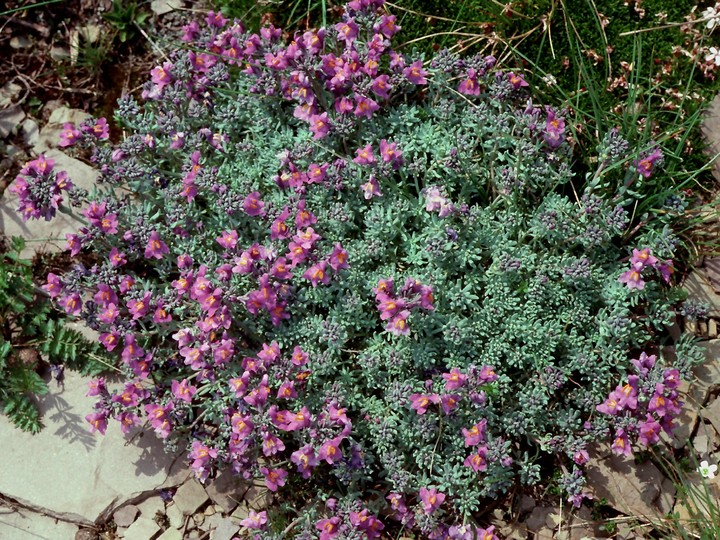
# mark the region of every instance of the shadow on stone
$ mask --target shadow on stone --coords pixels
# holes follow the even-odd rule
[[[53,425],[59,425],[54,432],[55,435],[68,442],[80,442],[88,451],[96,445],[96,439],[90,432],[86,420],[79,414],[73,411],[74,407],[65,400],[61,395],[54,394],[50,394],[44,400],[44,407],[48,419],[52,421]]]

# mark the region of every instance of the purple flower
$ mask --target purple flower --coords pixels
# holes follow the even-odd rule
[[[640,272],[634,269],[628,271],[623,273],[619,278],[619,282],[627,285],[628,289],[632,289],[643,290],[645,286],[645,281],[641,277]]]
[[[148,404],[144,406],[152,427],[161,438],[165,439],[169,436],[172,429],[172,425],[168,414],[174,409],[174,404],[171,400],[164,407],[156,404]]]
[[[303,479],[308,479],[312,474],[312,469],[319,464],[313,446],[309,444],[291,454],[291,461],[297,465],[297,469],[302,475]]]
[[[464,462],[465,466],[470,468],[476,472],[485,471],[487,468],[487,454],[488,450],[486,446],[482,446],[477,449],[477,451],[466,458]]]
[[[174,397],[181,401],[188,403],[192,403],[192,398],[197,391],[197,387],[189,385],[187,378],[179,382],[176,380],[172,380],[171,390]]]
[[[260,471],[265,478],[265,482],[268,489],[273,492],[277,492],[278,488],[285,485],[285,479],[288,475],[287,471],[280,468],[270,469],[261,466]]]
[[[410,329],[407,320],[410,315],[410,310],[403,310],[393,317],[387,324],[385,328],[388,331],[397,336],[404,336],[409,335]]]
[[[653,256],[650,248],[645,247],[641,250],[635,249],[634,248],[630,262],[634,270],[641,271],[645,266],[654,267],[658,263],[658,259]]]
[[[624,429],[618,429],[615,434],[615,438],[611,446],[611,450],[614,454],[619,455],[623,455],[628,456],[632,455],[632,451],[630,443],[627,435]]]
[[[317,287],[318,283],[327,284],[330,282],[330,276],[327,274],[326,269],[327,263],[324,261],[320,261],[307,269],[303,276],[304,278],[309,280],[314,288]]]
[[[107,427],[107,419],[108,415],[107,411],[101,411],[94,413],[89,414],[84,418],[90,423],[91,429],[91,433],[99,432],[104,435],[106,431]]]
[[[109,139],[109,127],[105,118],[101,116],[93,125],[82,129],[87,133],[89,133],[99,139]]]
[[[63,288],[63,284],[59,276],[51,272],[47,277],[47,284],[43,285],[42,288],[52,298],[54,298],[61,294]]]
[[[639,359],[632,359],[631,362],[641,376],[646,376],[655,364],[657,359],[656,355],[652,355],[648,356],[644,351],[640,355]]]
[[[243,204],[243,210],[250,216],[263,216],[265,203],[260,200],[260,195],[257,191],[250,194],[244,199]]]
[[[310,130],[313,134],[313,139],[317,140],[323,138],[329,134],[330,128],[328,114],[325,112],[319,115],[311,115],[309,118]]]
[[[392,163],[393,169],[398,169],[402,162],[402,152],[397,147],[397,143],[393,142],[389,142],[382,138],[380,145],[380,156],[385,163]]]
[[[356,107],[354,111],[354,115],[358,117],[363,116],[369,119],[372,118],[373,113],[379,109],[379,105],[373,100],[364,96],[357,94],[355,94]]]
[[[484,442],[486,434],[486,430],[487,420],[483,419],[476,424],[470,429],[462,428],[462,433],[464,437],[465,441],[465,447],[471,446],[475,446]]]
[[[329,258],[329,263],[332,269],[337,272],[341,269],[345,269],[349,268],[348,260],[348,252],[344,249],[340,243],[336,243],[331,254]]]
[[[638,424],[638,429],[639,433],[637,441],[647,447],[659,441],[659,435],[661,428],[660,424],[649,414],[647,414],[646,419]]]
[[[217,243],[222,247],[228,250],[232,250],[236,247],[238,239],[238,234],[236,230],[230,230],[224,232],[218,237],[216,239]]]
[[[396,24],[397,19],[395,15],[383,15],[380,19],[380,21],[374,25],[373,30],[380,33],[387,38],[390,38],[402,28]]]
[[[411,408],[415,410],[418,415],[422,415],[426,413],[431,404],[435,403],[435,404],[439,403],[440,399],[437,394],[423,395],[425,394],[413,394],[409,397],[411,404]]]
[[[369,144],[363,148],[356,149],[356,153],[357,157],[352,160],[359,165],[370,165],[375,163],[375,158],[373,152],[372,145]]]
[[[469,69],[466,78],[459,84],[458,88],[458,92],[467,95],[476,95],[476,96],[480,94],[480,87],[477,78],[475,69]]]
[[[452,368],[449,373],[443,373],[442,376],[445,381],[445,389],[449,391],[455,390],[463,386],[467,380],[467,375],[465,375],[457,368]]]
[[[162,259],[165,255],[169,253],[169,247],[161,240],[158,231],[153,230],[149,237],[147,245],[144,254],[145,258],[151,258]]]
[[[315,523],[316,527],[320,532],[321,530],[319,540],[331,540],[337,537],[339,533],[339,526],[341,522],[340,518],[334,515],[333,517],[325,519],[320,520]]]
[[[427,73],[422,67],[422,60],[417,60],[403,70],[403,74],[408,81],[416,85],[424,85],[428,83],[426,77]]]
[[[320,448],[318,454],[318,459],[327,461],[328,464],[334,464],[342,459],[342,452],[339,447],[345,437],[336,437],[326,441]]]
[[[381,197],[382,195],[379,188],[379,185],[374,175],[370,175],[370,177],[368,181],[360,186],[366,200],[370,200],[374,197]]]
[[[82,133],[80,130],[76,129],[74,125],[70,123],[65,123],[62,130],[60,134],[60,141],[58,144],[59,147],[69,147],[75,145],[82,137]]]
[[[260,530],[264,529],[267,522],[267,512],[265,511],[257,512],[250,509],[249,516],[241,521],[240,522],[241,525],[249,529]]]
[[[424,512],[429,515],[435,512],[445,500],[446,496],[442,492],[438,492],[435,488],[428,489],[422,486],[419,491],[420,500],[422,501]]]
[[[346,21],[338,23],[334,26],[338,34],[338,39],[345,41],[346,46],[348,46],[353,43],[353,42],[358,35],[359,29],[357,25],[352,18],[348,18]]]
[[[530,85],[524,80],[523,74],[516,74],[510,71],[507,75],[507,79],[514,89],[518,89],[522,87],[526,87]]]
[[[662,163],[663,159],[663,155],[660,149],[656,148],[651,152],[644,155],[633,163],[639,173],[645,178],[649,178],[658,164]]]

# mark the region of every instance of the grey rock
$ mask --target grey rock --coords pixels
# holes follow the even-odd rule
[[[23,49],[28,48],[32,46],[32,42],[28,38],[24,36],[16,36],[11,38],[10,43],[10,47],[14,49]]]
[[[533,497],[526,495],[522,495],[519,507],[520,514],[532,511],[536,506],[536,502]]]
[[[510,524],[500,529],[500,533],[501,537],[507,540],[526,540],[528,535],[528,529],[524,523],[513,523],[515,524]]]
[[[720,399],[715,399],[707,406],[702,409],[701,415],[710,422],[718,434],[720,434]]]
[[[243,499],[250,487],[250,484],[230,471],[225,470],[216,478],[208,482],[205,488],[208,495],[215,505],[220,506],[225,513],[231,513]]]
[[[220,521],[218,525],[215,529],[211,531],[210,540],[231,540],[239,530],[239,525],[232,520],[227,518]]]
[[[69,48],[60,46],[53,46],[50,52],[50,56],[54,61],[58,62],[62,62],[70,59],[70,52]]]
[[[192,518],[194,522],[197,527],[203,529],[203,525],[205,521],[205,514],[201,512],[198,512],[194,514]]]
[[[543,526],[535,533],[534,540],[554,540],[554,533],[552,529]]]
[[[549,515],[556,510],[552,507],[546,507],[535,507],[532,511],[530,515],[525,521],[528,529],[535,532],[546,526],[546,521]],[[553,524],[550,528],[556,528]]]
[[[137,507],[140,511],[141,515],[150,519],[154,519],[158,515],[165,515],[165,504],[159,495],[152,495],[141,502],[137,503]]]
[[[23,137],[24,142],[29,146],[34,146],[39,139],[39,128],[37,122],[30,118],[26,118],[21,125],[21,130]]]
[[[271,504],[273,495],[269,490],[264,483],[262,484],[254,484],[249,488],[244,497],[247,502],[249,508],[256,511],[261,511],[267,509],[270,504]]]
[[[25,118],[25,114],[18,103],[0,111],[0,138],[7,138],[23,120]]]
[[[0,504],[0,539],[17,540],[60,539],[74,539],[79,529],[77,525],[49,517],[23,509],[10,508]]]
[[[0,90],[0,110],[8,108],[11,105],[20,97],[23,87],[20,85],[12,81],[8,81]]]
[[[29,220],[25,223],[17,212],[18,202],[18,196],[10,189],[6,189],[0,201],[0,228],[8,237],[17,236],[25,238],[27,242],[25,249],[21,252],[21,257],[30,258],[38,251],[58,252],[65,249],[66,241],[65,235],[69,233],[76,233],[80,226],[79,222],[66,214],[58,213],[52,221],[38,220]],[[74,185],[92,191],[97,175],[96,171],[84,163],[68,156],[59,150],[53,149],[44,153],[46,157],[55,161],[55,170],[66,170]]]
[[[152,0],[150,7],[153,12],[157,15],[163,15],[172,11],[182,8],[183,4],[182,0]]]
[[[203,505],[208,501],[209,497],[202,485],[193,477],[179,487],[173,499],[179,510],[185,515],[192,515]]]
[[[126,540],[153,540],[160,531],[160,527],[154,520],[141,516],[124,532],[123,538]]]
[[[139,512],[138,506],[130,505],[126,505],[115,511],[113,515],[113,519],[117,526],[124,527],[129,527],[135,520]]]
[[[713,99],[709,107],[705,111],[701,128],[701,132],[708,145],[706,152],[708,156],[713,157],[720,152],[720,94]],[[720,182],[720,171],[717,163],[715,163],[712,172],[716,179]]]
[[[183,540],[181,532],[177,529],[171,527],[162,533],[156,540]]]
[[[689,274],[682,287],[688,294],[688,299],[693,301],[706,303],[710,308],[709,315],[716,317],[720,315],[720,297],[715,292],[707,276],[699,271],[695,270]]]
[[[176,504],[172,503],[166,507],[165,513],[167,517],[172,528],[179,529],[183,527],[185,521],[185,517],[182,512]]]
[[[650,519],[657,519],[663,517],[662,509],[663,503],[658,503],[662,490],[662,483],[664,478],[660,470],[652,463],[635,464],[633,457],[610,455],[606,447],[595,447],[590,454],[591,458],[586,467],[586,475],[588,479],[588,486],[594,493],[595,499],[605,498],[612,507],[621,512],[641,518]]]
[[[75,536],[75,540],[99,540],[99,534],[95,530],[91,529],[79,529]]]
[[[3,443],[3,465],[0,469],[0,493],[32,508],[40,508],[49,515],[87,525],[109,519],[115,509],[162,484],[173,469],[174,456],[165,453],[162,442],[151,433],[136,438],[134,444],[126,445],[126,439],[116,423],[111,422],[105,436],[90,433],[85,416],[93,410],[94,398],[85,396],[88,379],[73,372],[66,372],[64,385],[50,384],[48,393],[37,399],[46,429],[34,436],[17,430],[4,416],[0,416],[0,439]],[[68,474],[72,471],[82,471],[82,474]]]

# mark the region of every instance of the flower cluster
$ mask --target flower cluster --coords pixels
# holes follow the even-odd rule
[[[647,247],[641,250],[633,249],[632,256],[630,260],[630,270],[621,274],[618,281],[627,285],[628,289],[635,289],[640,290],[644,289],[646,283],[642,276],[643,271],[647,269],[652,269],[657,271],[665,282],[669,283],[672,274],[674,270],[673,262],[670,260],[661,261],[652,255],[652,250]]]
[[[680,374],[676,368],[663,368],[655,355],[648,356],[644,351],[639,358],[631,361],[636,374],[628,375],[626,384],[618,386],[612,391],[604,402],[596,407],[597,411],[612,417],[611,422],[615,427],[612,448],[613,453],[620,455],[632,455],[632,442],[648,447],[658,442],[661,430],[671,434],[674,427],[673,420],[680,414],[682,403],[677,390],[680,384]]]
[[[418,280],[408,278],[403,286],[396,293],[393,279],[383,279],[379,280],[377,287],[373,289],[380,314],[380,319],[387,322],[385,329],[395,335],[408,335],[410,331],[408,320],[413,309],[420,308],[426,311],[433,311],[433,290],[431,286],[421,284]]]
[[[128,434],[146,425],[172,449],[182,448],[198,478],[210,482],[221,469],[258,480],[303,510],[295,537],[377,537],[384,527],[398,527],[387,515],[426,538],[493,538],[493,531],[463,525],[469,512],[512,487],[516,478],[533,484],[542,459],[557,459],[576,468],[565,484],[574,502],[581,496],[587,444],[598,437],[590,421],[608,390],[600,381],[617,380],[633,346],[648,344],[674,301],[666,287],[618,287],[631,193],[600,192],[596,184],[585,187],[580,204],[568,196],[573,160],[561,111],[532,105],[523,75],[501,71],[490,56],[459,57],[444,50],[427,63],[397,52],[391,41],[399,28],[380,0],[352,0],[337,25],[284,38],[280,30],[269,25],[254,33],[216,13],[185,26],[183,40],[189,45],[152,70],[141,105],[131,96],[120,99],[117,117],[128,136],[116,145],[109,142],[106,122],[92,120],[64,130],[63,145],[87,152],[101,174],[95,194],[83,198],[85,226],[67,238],[70,254],[93,253],[93,265],[78,264],[63,275],[50,274],[44,289],[64,311],[79,317],[100,334],[100,344],[115,357],[126,381],[113,393],[98,379],[90,390],[98,405],[87,419],[93,431],[104,432],[112,419]],[[628,148],[616,133],[596,175],[601,180],[621,168],[606,166]],[[642,237],[638,239],[658,257],[673,257],[665,237]],[[249,515],[244,526],[267,535],[269,515]],[[648,251],[641,268],[661,268]],[[691,360],[679,352],[677,364],[684,374]]]
[[[54,217],[63,200],[62,191],[69,192],[74,186],[65,171],[56,171],[54,161],[41,154],[38,158],[25,164],[17,177],[11,190],[17,194],[19,199],[18,211],[24,220],[45,218],[48,222]]]

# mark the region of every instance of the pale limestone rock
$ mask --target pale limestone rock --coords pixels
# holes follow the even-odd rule
[[[230,514],[244,498],[250,486],[250,484],[237,475],[228,470],[224,470],[217,478],[207,482],[205,488],[208,495],[215,504],[221,507],[223,512]]]
[[[179,487],[173,498],[173,500],[181,512],[185,515],[191,515],[196,512],[199,508],[207,502],[209,498],[204,488],[195,478],[192,478]]]
[[[205,517],[204,513],[200,512],[194,514],[192,518],[194,522],[197,527],[202,529],[203,528],[203,524],[205,521]]]
[[[0,504],[0,539],[15,540],[64,539],[74,539],[79,529],[77,525],[49,517],[23,509],[14,509]]]
[[[528,529],[534,532],[538,531],[546,525],[546,521],[549,515],[556,510],[552,507],[535,507],[532,511],[530,515],[525,521]],[[550,528],[555,529],[554,524]]]
[[[610,506],[623,513],[636,516],[641,519],[657,519],[663,517],[662,502],[657,501],[661,496],[663,476],[659,469],[652,463],[635,464],[633,457],[628,458],[623,456],[609,455],[606,449],[601,451],[596,448],[590,453],[591,458],[586,467],[586,475],[588,479],[588,486],[594,493],[595,499],[606,498]]]
[[[27,434],[15,428],[4,416],[0,416],[0,438],[3,448],[3,465],[0,469],[0,493],[32,508],[41,508],[50,515],[88,525],[108,519],[116,508],[157,488],[166,481],[169,472],[184,463],[165,453],[161,441],[151,433],[136,439],[134,444],[128,446],[116,422],[110,422],[105,436],[90,433],[85,417],[93,410],[94,398],[86,396],[88,378],[67,371],[63,387],[51,382],[48,394],[37,398],[46,428],[37,435]]]
[[[22,122],[25,117],[25,114],[20,106],[16,104],[2,110],[0,110],[0,138],[4,139],[13,132],[18,125]]]
[[[123,536],[124,540],[153,540],[160,531],[161,530],[158,524],[153,520],[143,516],[141,516],[129,527],[125,531]]]
[[[272,501],[273,494],[269,490],[263,482],[262,484],[254,483],[245,494],[245,499],[247,502],[249,508],[256,511],[266,510]]]
[[[26,118],[22,123],[20,127],[24,142],[29,146],[34,146],[39,139],[39,129],[38,125],[36,121],[30,118]]]
[[[689,274],[682,287],[688,294],[688,299],[698,302],[702,302],[710,306],[709,315],[717,317],[720,313],[720,298],[713,289],[706,275],[698,271],[694,271]]]
[[[117,510],[113,514],[113,519],[117,526],[124,527],[129,527],[135,520],[139,512],[138,506],[133,505],[126,505]]]
[[[142,516],[146,517],[153,520],[158,514],[165,515],[165,505],[161,498],[157,495],[153,495],[141,502],[136,504]]]
[[[69,123],[77,127],[91,115],[83,111],[62,106],[53,110],[49,117],[48,122],[41,130],[37,141],[34,147],[35,152],[42,153],[57,146],[64,124]]]
[[[24,222],[17,212],[18,204],[18,196],[10,189],[6,189],[0,201],[0,228],[7,237],[18,236],[26,238],[27,244],[20,255],[25,258],[31,258],[38,251],[43,250],[51,252],[58,252],[64,250],[67,243],[65,233],[77,233],[81,225],[79,221],[65,214],[58,212],[55,218],[48,222],[43,219]],[[66,170],[74,185],[92,191],[97,175],[96,171],[84,163],[57,150],[50,150],[45,153],[46,157],[55,161],[55,170]]]
[[[177,529],[181,529],[184,524],[185,518],[182,512],[176,504],[172,503],[166,507],[166,515],[169,521],[171,527]]]
[[[32,46],[32,42],[28,38],[24,36],[16,36],[11,38],[9,43],[11,48],[16,49],[23,49],[28,48]]]
[[[238,524],[227,518],[219,522],[218,526],[210,532],[210,540],[232,540],[240,528]]]
[[[23,90],[22,86],[12,81],[8,81],[0,90],[0,110],[8,108],[11,105],[19,98]]]
[[[181,531],[175,528],[171,527],[157,538],[157,540],[183,540]]]
[[[152,0],[150,7],[153,12],[157,15],[163,15],[172,11],[183,8],[183,2],[180,0]]]

